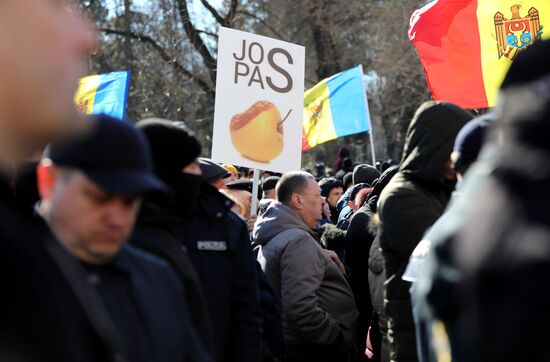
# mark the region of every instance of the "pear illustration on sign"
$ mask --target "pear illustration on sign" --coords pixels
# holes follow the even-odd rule
[[[263,100],[255,103],[244,112],[233,116],[230,123],[230,132],[232,142],[236,150],[249,159],[260,162],[269,162],[279,156],[283,149],[284,145],[284,134],[283,123],[290,114],[290,110],[284,119],[281,119],[281,113],[273,103]]]

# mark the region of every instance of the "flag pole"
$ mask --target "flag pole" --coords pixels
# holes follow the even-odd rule
[[[258,203],[258,197],[257,197],[259,186],[259,180],[260,172],[259,170],[255,168],[253,174],[253,183],[252,196],[251,209],[250,216],[255,216],[257,215]]]
[[[365,84],[364,77],[363,65],[361,63],[360,67],[361,71],[362,84],[363,88],[363,92],[365,99],[365,103],[366,113],[368,117],[368,124],[369,128],[368,132],[370,141],[371,152],[372,158],[372,166],[376,168],[376,158],[374,140],[372,124],[369,109],[368,103],[367,92]]]

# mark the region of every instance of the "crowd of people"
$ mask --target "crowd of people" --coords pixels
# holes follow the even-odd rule
[[[202,158],[202,145],[182,122],[151,118],[134,123],[100,115],[82,117],[72,103],[79,76],[84,75],[87,56],[97,47],[94,28],[64,1],[48,0],[0,0],[0,278],[3,291],[0,301],[0,361],[227,362],[490,361],[549,361],[550,353],[546,345],[550,315],[546,306],[546,277],[550,275],[550,222],[547,203],[550,186],[550,42],[542,40],[519,54],[503,83],[496,109],[479,116],[450,103],[430,100],[419,107],[409,126],[400,163],[390,160],[373,165],[354,161],[349,148],[340,148],[333,168],[317,162],[314,168],[279,174],[264,172],[256,194],[250,170]]]

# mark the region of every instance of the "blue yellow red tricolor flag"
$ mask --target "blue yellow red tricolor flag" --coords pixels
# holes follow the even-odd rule
[[[304,103],[302,150],[306,151],[322,143],[341,137],[362,132],[369,131],[370,121],[363,76],[363,69],[361,65],[325,79],[305,92]]]
[[[517,54],[524,50],[537,41],[550,38],[550,0],[435,0],[413,13],[409,28],[409,37],[416,48],[426,72],[427,80],[434,99],[453,102],[465,108],[487,108],[495,105],[498,91],[506,73]]]
[[[98,114],[103,113],[119,119],[125,118],[130,76],[128,71],[122,71],[105,74],[89,76],[81,79],[79,88],[75,96],[75,102],[79,111],[85,114]]]

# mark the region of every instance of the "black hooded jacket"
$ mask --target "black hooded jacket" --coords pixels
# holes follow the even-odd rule
[[[430,226],[434,224],[444,211],[451,195],[452,186],[444,183],[440,177],[445,163],[449,158],[453,148],[454,140],[459,131],[472,117],[470,113],[452,104],[440,102],[428,102],[419,108],[408,129],[402,160],[399,171],[381,194],[379,207],[380,227],[378,236],[383,255],[386,278],[384,285],[385,299],[384,311],[388,320],[389,327],[387,340],[389,344],[390,358],[395,361],[417,361],[415,334],[409,293],[410,283],[401,280],[412,252]]]

